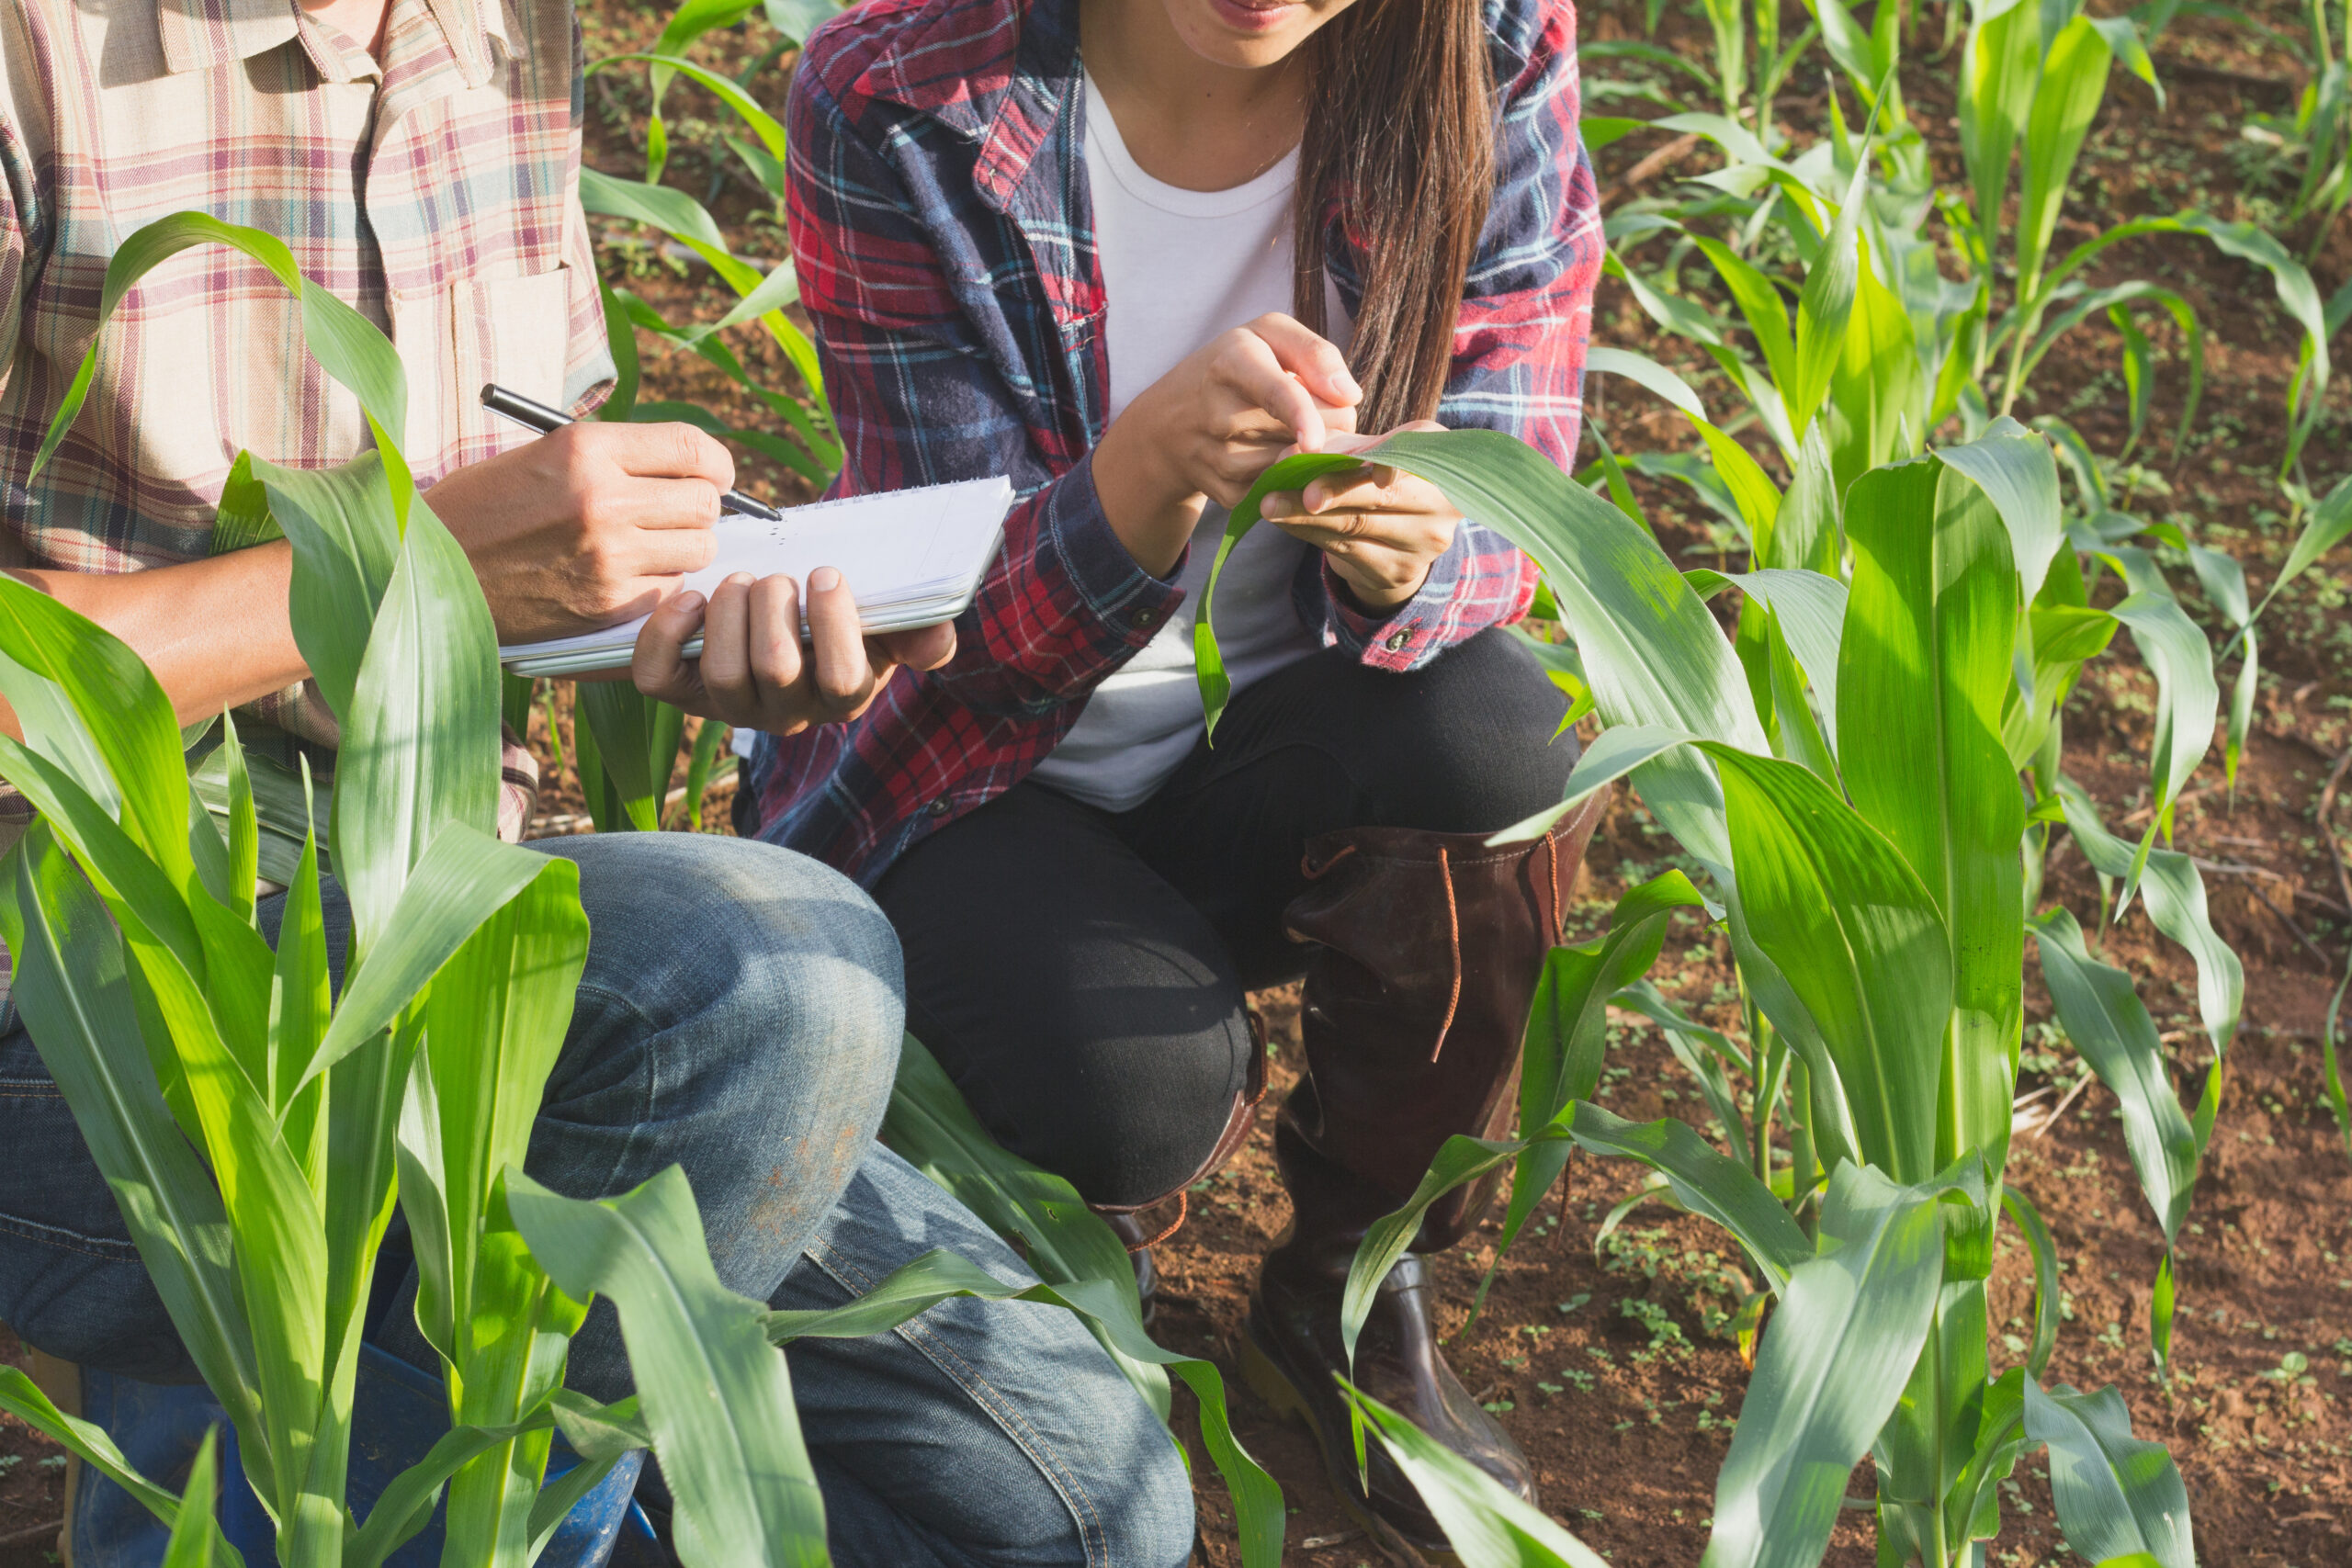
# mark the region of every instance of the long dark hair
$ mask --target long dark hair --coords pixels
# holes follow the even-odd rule
[[[1308,105],[1300,157],[1296,220],[1295,310],[1318,333],[1329,331],[1325,310],[1326,211],[1336,198],[1345,231],[1365,256],[1363,297],[1354,327],[1350,364],[1367,394],[1357,422],[1367,434],[1434,414],[1450,369],[1455,324],[1470,261],[1492,201],[1494,147],[1492,82],[1481,0],[1360,0],[1310,39]]]

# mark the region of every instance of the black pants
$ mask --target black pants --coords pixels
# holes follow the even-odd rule
[[[1450,832],[1495,831],[1558,801],[1577,752],[1572,736],[1552,741],[1566,702],[1510,632],[1490,629],[1410,674],[1369,670],[1334,650],[1306,658],[1244,691],[1221,719],[1216,746],[1199,745],[1151,800],[1123,815],[1093,808],[1035,783],[1024,783],[908,851],[876,890],[904,947],[910,1031],[936,1055],[982,1121],[1009,1149],[1069,1179],[1091,1202],[1129,1206],[1169,1193],[1208,1157],[1245,1081],[1250,1046],[1244,991],[1299,977],[1311,951],[1284,938],[1281,913],[1305,886],[1300,867],[1306,841],[1324,832],[1372,825]]]

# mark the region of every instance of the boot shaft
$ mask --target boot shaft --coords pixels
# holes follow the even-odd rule
[[[1408,1199],[1449,1135],[1497,1137],[1508,1129],[1532,991],[1549,950],[1558,942],[1584,851],[1607,801],[1602,792],[1533,842],[1489,846],[1483,835],[1366,828],[1322,836],[1309,843],[1304,869],[1311,886],[1284,912],[1292,937],[1319,945],[1305,981],[1301,1021],[1308,1074],[1283,1111],[1292,1137],[1277,1143],[1305,1231],[1311,1209],[1345,1229],[1366,1209],[1384,1213]],[[1491,1194],[1491,1183],[1455,1193],[1431,1210],[1418,1247],[1439,1249],[1464,1235]]]

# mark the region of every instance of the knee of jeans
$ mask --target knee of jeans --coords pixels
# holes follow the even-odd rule
[[[727,916],[710,972],[722,979],[703,1005],[736,1015],[743,1026],[728,1033],[793,1045],[800,1093],[821,1092],[860,1103],[886,1099],[894,1077],[904,1029],[903,970],[897,933],[871,898],[847,877],[807,857],[755,840],[733,840],[738,847],[713,873],[707,895]]]
[[[806,857],[763,842],[666,832],[588,837],[549,848],[582,864],[582,894],[594,928],[582,1005],[607,1010],[612,1026],[637,1035],[649,1024],[693,1059],[672,1062],[662,1072],[696,1077],[745,1109],[763,1098],[793,1097],[802,1106],[835,1104],[845,1124],[876,1122],[895,1074],[904,1020],[902,967],[896,933],[867,895],[844,876]]]
[[[1107,1548],[1101,1561],[1123,1568],[1180,1568],[1191,1560],[1196,1531],[1192,1479],[1167,1431],[1137,1396],[1132,1440],[1119,1447],[1136,1457],[1136,1462],[1107,1490],[1111,1500],[1103,1512],[1102,1524]]]

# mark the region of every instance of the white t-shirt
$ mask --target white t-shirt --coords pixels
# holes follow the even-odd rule
[[[1093,203],[1093,224],[1106,291],[1111,419],[1115,420],[1135,397],[1217,334],[1270,312],[1293,310],[1296,152],[1245,185],[1210,193],[1170,186],[1144,172],[1130,154],[1091,74],[1086,80],[1085,154]],[[1226,509],[1211,504],[1201,521],[1179,581],[1188,597],[1153,639],[1095,689],[1078,722],[1032,776],[1083,802],[1112,811],[1129,810],[1151,796],[1193,749],[1204,729],[1193,649],[1193,624],[1227,520]],[[1320,647],[1295,609],[1291,586],[1309,547],[1275,528],[1261,525],[1237,547],[1218,582],[1215,613],[1219,642],[1235,693]],[[1350,329],[1336,289],[1327,281],[1327,316],[1334,341],[1345,347]]]

